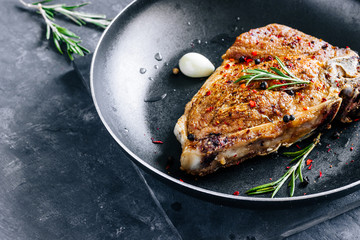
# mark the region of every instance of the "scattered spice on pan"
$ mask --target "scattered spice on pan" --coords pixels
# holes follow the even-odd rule
[[[172,69],[172,73],[175,75],[176,75],[180,72],[179,68],[176,68],[176,67]]]
[[[174,163],[175,159],[173,157],[169,156],[167,159],[166,165],[165,169],[167,170],[171,168],[171,167]]]
[[[332,136],[333,139],[339,139],[340,135],[340,133],[339,132],[335,132]]]
[[[354,148],[352,147],[350,147],[350,151],[353,151]]]
[[[299,184],[301,185],[298,185],[302,188],[305,188],[309,183],[310,181],[308,177],[306,175],[303,179],[304,181]]]
[[[321,171],[319,171],[319,178],[323,176],[321,175],[323,175]]]
[[[163,142],[159,140],[155,140],[154,138],[151,138],[152,143],[157,144],[163,144]]]
[[[313,161],[314,160],[309,159],[307,161],[306,159],[306,164],[307,166],[311,164]]]
[[[240,194],[239,191],[235,191],[233,194],[233,195],[238,196]]]

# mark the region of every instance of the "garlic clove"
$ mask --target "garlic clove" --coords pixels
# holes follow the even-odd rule
[[[210,75],[214,72],[215,68],[213,64],[204,56],[198,53],[192,52],[185,54],[179,61],[179,67],[181,72],[185,75],[189,77],[195,78],[206,77]]]

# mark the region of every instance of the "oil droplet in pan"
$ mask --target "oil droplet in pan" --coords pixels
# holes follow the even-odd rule
[[[162,61],[163,59],[162,55],[158,52],[158,53],[155,54],[154,58],[158,61]]]
[[[161,100],[165,98],[167,95],[165,92],[164,94],[163,94],[160,96],[152,96],[146,99],[144,99],[144,102],[156,102]]]
[[[145,74],[147,70],[144,68],[140,68],[139,72],[142,74]]]

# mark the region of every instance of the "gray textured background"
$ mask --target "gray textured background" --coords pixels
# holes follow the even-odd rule
[[[8,240],[21,239],[229,239],[279,239],[281,234],[292,234],[306,228],[288,239],[360,239],[360,209],[358,208],[360,192],[356,192],[345,197],[328,203],[292,209],[276,210],[249,210],[217,205],[190,197],[172,189],[139,170],[124,156],[119,147],[106,131],[97,115],[90,97],[80,78],[69,62],[55,51],[53,45],[44,40],[45,36],[44,26],[39,16],[30,11],[24,10],[17,0],[2,0],[0,11],[0,93],[0,239]],[[97,1],[83,9],[91,12],[104,13],[112,19],[129,1]],[[97,28],[77,28],[75,25],[59,21],[83,37],[85,46],[93,50],[101,34]]]

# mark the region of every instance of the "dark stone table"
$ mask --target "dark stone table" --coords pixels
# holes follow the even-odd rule
[[[140,170],[123,154],[120,148],[108,133],[98,117],[91,98],[82,81],[82,76],[86,75],[86,60],[80,62],[83,66],[78,73],[70,62],[56,52],[53,44],[45,40],[45,29],[40,16],[24,9],[17,0],[3,0],[0,10],[0,71],[1,75],[0,100],[0,240],[30,239],[232,239],[360,239],[360,200],[360,190],[337,200],[291,209],[244,209],[218,205],[186,195],[173,189]],[[128,0],[118,1],[113,0],[103,1],[98,0],[83,9],[91,12],[104,13],[112,18],[131,1]],[[101,34],[100,29],[79,27],[59,19],[59,21],[82,36],[84,45],[93,51]]]

